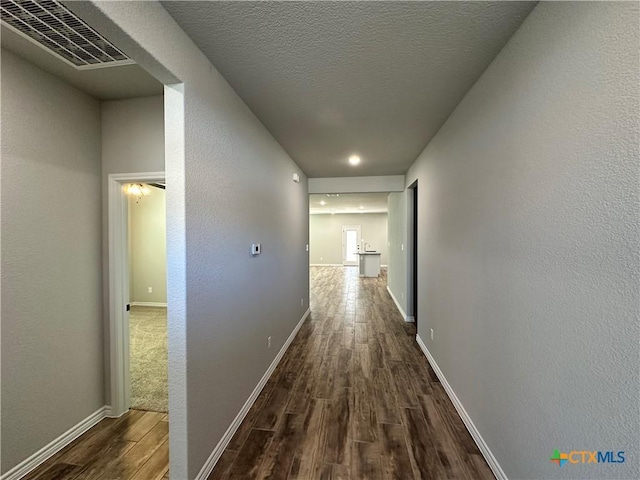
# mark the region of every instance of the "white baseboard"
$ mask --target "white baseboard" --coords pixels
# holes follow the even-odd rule
[[[345,265],[341,264],[310,264],[310,266],[323,267],[342,267]]]
[[[112,409],[111,406],[107,405],[105,408],[105,417],[108,418],[119,418],[129,412],[129,410],[124,411],[124,412],[119,415],[116,415],[112,413]]]
[[[67,445],[80,436],[103,419],[105,418],[108,407],[104,406],[58,437],[22,462],[11,469],[1,476],[0,480],[19,480],[44,462]]]
[[[388,285],[387,285],[386,289],[391,297],[402,316],[406,323],[407,322],[412,322],[414,321],[413,317],[411,317],[407,316],[394,295],[390,289]]]
[[[416,335],[416,341],[429,362],[465,425],[481,452],[495,476],[497,480],[508,480],[508,478],[495,457],[484,440],[468,414],[442,372],[419,335]]]
[[[157,302],[130,302],[130,305],[133,306],[154,307],[162,307],[166,308],[167,307],[167,303]]]
[[[310,313],[308,308],[294,329],[253,391],[238,414],[229,427],[205,463],[194,480],[206,480],[212,471],[220,457],[231,440],[247,414],[275,369],[304,322]]]

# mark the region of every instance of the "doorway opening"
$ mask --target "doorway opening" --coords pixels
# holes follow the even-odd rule
[[[149,189],[161,190],[155,187],[146,187],[149,184],[165,185],[165,172],[154,172],[152,173],[110,174],[108,180],[108,191],[109,213],[108,223],[109,233],[109,305],[110,329],[111,416],[117,417],[127,412],[132,405],[131,386],[131,348],[130,321],[132,288],[135,288],[131,275],[132,267],[130,253],[132,239],[128,233],[136,228],[131,223],[134,215],[130,215],[130,196],[127,192],[127,186],[133,184],[141,184]],[[164,303],[164,327],[166,333],[166,295],[164,302],[154,302],[157,304]],[[163,257],[157,261],[166,263],[166,250]],[[140,204],[146,199],[142,195],[139,199]],[[152,305],[136,305],[148,308]],[[166,279],[163,286],[166,292]],[[167,213],[163,213],[165,220]]]
[[[380,266],[383,270],[387,267],[388,257],[388,192],[376,192],[372,193],[326,193],[309,195],[309,262],[311,267],[343,267],[360,266],[361,254],[378,255]]]
[[[130,309],[129,313],[130,409],[168,413],[168,358],[167,335],[166,246],[166,208],[165,185],[161,183],[134,184],[128,184],[128,218],[127,227],[128,233],[129,301]]]
[[[342,262],[344,266],[358,266],[361,240],[361,225],[342,226]]]
[[[416,181],[407,189],[408,195],[407,203],[408,209],[408,246],[407,277],[409,297],[407,307],[409,311],[408,316],[415,322],[416,330],[418,326],[418,182]]]

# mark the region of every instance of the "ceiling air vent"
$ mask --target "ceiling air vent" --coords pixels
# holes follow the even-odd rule
[[[134,63],[131,59],[59,2],[54,0],[33,1],[29,0],[1,0],[1,19],[6,26],[52,53],[77,69],[90,69]]]

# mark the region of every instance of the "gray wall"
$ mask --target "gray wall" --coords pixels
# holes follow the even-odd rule
[[[404,175],[394,175],[390,176],[342,177],[309,178],[309,193],[352,193],[391,192],[398,192],[404,190]]]
[[[184,83],[184,87],[170,87],[166,120],[173,128],[167,130],[167,225],[169,356],[171,431],[170,459],[172,477],[184,479],[195,477],[258,383],[282,346],[308,307],[308,198],[306,177],[216,70],[157,2],[71,2],[70,6],[88,17],[103,32],[149,69],[168,78],[167,70]],[[250,255],[251,242],[262,242],[263,253],[255,258]],[[184,93],[184,113],[179,109],[181,89]],[[292,181],[292,173],[301,175],[300,184]],[[267,336],[272,336],[272,349],[267,349]]]
[[[104,405],[100,235],[100,105],[96,100],[2,49],[2,157],[1,172],[2,382],[2,473],[6,472]]]
[[[405,191],[398,193],[391,193],[388,198],[388,274],[387,281],[389,289],[404,312],[408,315],[407,306],[407,299],[408,299],[407,286],[407,195]]]
[[[309,254],[310,264],[342,264],[342,226],[361,225],[362,250],[365,242],[370,243],[369,249],[381,252],[381,264],[386,265],[388,257],[387,238],[387,213],[367,213],[365,214],[317,214],[309,215],[309,240],[310,250]]]
[[[639,168],[639,16],[638,3],[540,3],[453,113],[407,174],[407,185],[419,180],[419,334],[509,478],[639,478],[639,320],[638,316],[640,268],[638,172]],[[569,465],[559,468],[548,460],[554,450],[624,450],[627,457],[625,464]],[[434,341],[429,340],[429,328],[434,328]]]
[[[150,194],[140,199],[136,197],[129,197],[128,205],[129,221],[129,231],[130,289],[130,302],[138,302],[167,303],[166,280],[166,199],[165,191],[154,187],[150,187]],[[148,292],[148,287],[152,287],[152,293]]]
[[[105,403],[110,403],[109,348],[109,296],[108,287],[109,283],[108,232],[108,174],[156,172],[165,171],[164,134],[164,97],[160,95],[140,98],[112,101],[102,101],[101,106],[102,155],[102,222],[103,283],[105,287],[103,293],[105,350]]]

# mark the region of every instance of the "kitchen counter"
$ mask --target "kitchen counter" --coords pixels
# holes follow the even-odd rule
[[[377,277],[380,275],[380,271],[381,253],[372,251],[367,251],[363,252],[358,252],[359,258],[359,275],[362,277]]]

